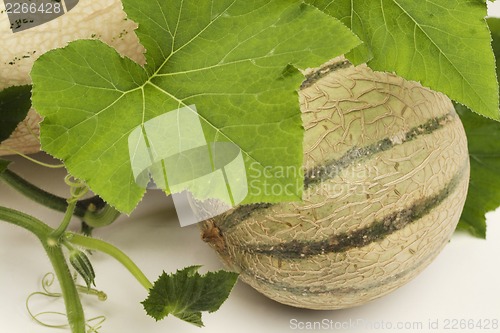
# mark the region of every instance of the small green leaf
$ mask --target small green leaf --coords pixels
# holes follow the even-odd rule
[[[356,33],[364,43],[353,52],[348,54],[348,58],[355,63],[363,62],[372,58],[367,64],[375,70],[393,72],[407,79],[421,82],[425,86],[448,95],[452,99],[467,106],[472,110],[487,117],[499,120],[500,116],[498,105],[499,95],[497,80],[495,74],[495,65],[490,43],[491,39],[485,19],[487,12],[485,1],[450,0],[385,0],[377,1],[355,0],[306,0],[318,8],[339,19]]]
[[[150,291],[149,297],[142,303],[148,315],[157,320],[161,320],[170,314],[199,327],[204,326],[201,317],[203,311],[213,312],[219,309],[222,304],[228,297],[237,280],[238,274],[224,271],[210,272],[202,276],[198,272],[200,266],[191,266],[178,271],[174,274],[167,274],[164,272],[154,284]]]
[[[297,68],[315,67],[357,46],[361,42],[354,34],[336,19],[303,2],[278,0],[162,1],[146,1],[124,0],[123,4],[128,17],[140,25],[136,32],[147,51],[145,68],[123,58],[113,49],[99,41],[75,41],[65,48],[47,52],[36,61],[32,69],[34,107],[44,118],[41,127],[42,149],[62,160],[72,175],[85,181],[94,192],[122,212],[131,213],[146,191],[136,183],[130,163],[128,139],[131,132],[157,117],[186,106],[195,105],[201,119],[206,142],[231,142],[240,148],[250,184],[245,203],[261,202],[297,201],[302,199],[303,179],[301,172],[303,153],[302,147],[303,131],[297,92],[304,78]]]
[[[0,142],[6,140],[12,133],[20,122],[24,120],[31,106],[31,85],[26,85],[22,86],[13,86],[0,91]]]
[[[7,171],[8,166],[11,162],[6,160],[0,159],[0,173],[3,173],[6,169]]]

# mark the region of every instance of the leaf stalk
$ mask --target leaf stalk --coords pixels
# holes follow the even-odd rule
[[[123,265],[137,280],[145,289],[149,291],[153,285],[151,282],[140,269],[126,254],[116,247],[111,244],[101,240],[77,234],[70,232],[66,232],[66,239],[73,244],[86,248],[90,250],[96,250],[107,254],[115,259]]]

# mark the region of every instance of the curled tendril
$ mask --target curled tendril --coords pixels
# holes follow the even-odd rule
[[[92,318],[88,320],[87,320],[86,324],[87,328],[87,333],[98,333],[98,329],[99,331],[102,327],[102,324],[106,321],[106,317],[104,316],[99,316],[97,317]],[[95,324],[94,325],[90,325],[91,322],[95,322]]]
[[[43,291],[34,292],[29,295],[26,301],[26,308],[31,318],[36,322],[44,327],[65,329],[70,327],[68,323],[60,324],[49,324],[43,317],[53,316],[56,317],[63,317],[67,319],[67,314],[62,312],[52,311],[45,311],[34,314],[30,307],[30,302],[33,297],[38,295],[49,298],[60,299],[63,295],[58,292],[54,292],[50,290],[55,281],[55,275],[52,273],[46,273],[42,279],[42,287]],[[97,316],[86,321],[86,327],[87,333],[99,333],[99,331],[102,327],[102,325],[106,320],[106,316]],[[82,286],[77,286],[77,289],[81,292],[89,295],[93,295],[97,296],[99,300],[104,301],[107,297],[104,292],[93,289],[89,289]]]
[[[71,199],[67,200],[70,202],[79,200],[85,196],[89,190],[86,184],[82,181],[74,178],[70,175],[67,175],[64,180],[65,182],[70,188]]]

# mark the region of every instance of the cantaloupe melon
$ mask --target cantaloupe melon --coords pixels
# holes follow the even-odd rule
[[[239,206],[202,224],[202,236],[218,253],[229,268],[240,273],[242,280],[272,299],[291,306],[314,309],[337,309],[361,305],[388,293],[410,281],[433,260],[448,242],[457,224],[465,201],[469,177],[469,161],[465,132],[451,102],[446,96],[392,74],[375,72],[364,65],[355,67],[343,59],[336,59],[323,67],[310,72],[300,91],[301,110],[305,129],[304,148],[305,185],[303,202],[272,204],[258,204]]]

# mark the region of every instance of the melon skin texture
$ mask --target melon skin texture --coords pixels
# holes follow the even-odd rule
[[[202,236],[218,253],[228,268],[239,273],[242,280],[271,299],[295,307],[314,309],[338,309],[358,306],[387,294],[408,282],[430,264],[448,242],[458,222],[465,201],[469,178],[469,160],[465,132],[450,100],[445,96],[391,74],[374,72],[365,65],[355,67],[342,59],[336,59],[322,68],[310,72],[299,93],[304,127],[304,162],[305,184],[303,202],[239,206],[202,224]]]
[[[2,48],[0,55],[0,90],[13,86],[31,84],[30,72],[34,62],[42,54],[53,49],[63,47],[72,41],[79,39],[98,39],[115,48],[122,56],[126,56],[140,64],[145,63],[144,50],[134,31],[137,27],[136,23],[127,19],[120,0],[81,0],[74,8],[65,14],[53,20],[33,28],[14,33],[10,29],[10,24],[4,3],[0,1],[0,44]],[[38,138],[40,117],[32,108],[25,121],[19,125],[10,138],[4,141],[3,145],[24,153],[33,153],[39,151],[40,147]],[[11,152],[0,150],[0,156]]]

